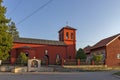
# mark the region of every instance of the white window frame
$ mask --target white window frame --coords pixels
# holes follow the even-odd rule
[[[120,59],[120,53],[118,54],[117,55],[117,59]]]

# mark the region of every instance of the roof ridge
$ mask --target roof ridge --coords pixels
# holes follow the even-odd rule
[[[93,49],[106,46],[107,44],[118,36],[120,35],[120,33],[115,35],[114,35],[107,38],[105,38],[101,40],[94,45],[92,46],[92,50]]]
[[[113,37],[116,37],[120,35],[120,33],[112,36],[110,36],[106,38],[102,39],[103,40]],[[101,41],[101,40],[100,39],[100,41]]]
[[[23,43],[29,43],[36,44],[40,44],[53,45],[66,45],[63,41],[59,41],[51,40],[40,39],[28,38],[24,38],[20,37],[22,38],[16,38],[15,37],[14,42]]]
[[[57,42],[57,40],[52,40],[44,39],[32,38],[30,38],[20,37],[18,38],[14,38],[17,39],[26,39],[37,40],[49,41],[56,41]],[[58,41],[58,42],[62,42],[63,41]]]

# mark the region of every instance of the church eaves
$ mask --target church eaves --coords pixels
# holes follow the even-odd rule
[[[35,44],[39,44],[52,45],[62,46],[66,46],[66,44],[64,42],[60,41],[48,40],[40,39],[26,38],[18,38],[14,39],[14,42],[18,43],[22,43]]]

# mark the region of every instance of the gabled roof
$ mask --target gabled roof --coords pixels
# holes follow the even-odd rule
[[[59,29],[59,32],[64,29],[67,29],[76,30],[76,29],[67,25],[68,26],[63,27],[60,31]]]
[[[15,37],[14,42],[20,43],[24,43],[35,44],[40,44],[53,45],[58,45],[56,46],[60,45],[61,46],[65,46],[66,44],[64,42],[60,41],[48,40],[40,39],[26,38],[16,38]]]
[[[88,46],[84,48],[85,55],[86,54],[90,54],[91,46],[88,45]]]
[[[104,47],[117,37],[120,36],[120,34],[119,34],[112,36],[104,39],[95,44],[92,48],[92,49],[101,48],[99,47]]]

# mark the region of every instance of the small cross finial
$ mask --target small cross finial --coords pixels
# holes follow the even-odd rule
[[[68,21],[66,21],[66,25],[68,26]]]

